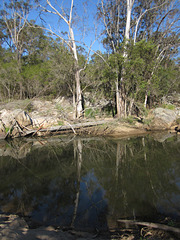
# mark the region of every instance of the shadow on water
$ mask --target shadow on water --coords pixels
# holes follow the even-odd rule
[[[30,226],[32,228],[43,225],[46,226],[51,225],[65,229],[72,228],[83,230],[107,230],[115,227],[117,219],[121,218],[126,219],[132,219],[148,221],[155,221],[161,215],[180,220],[180,161],[179,157],[180,153],[180,138],[177,136],[169,135],[166,137],[157,135],[151,136],[123,139],[64,137],[56,137],[44,139],[30,139],[16,140],[8,142],[0,141],[0,174],[1,178],[0,193],[0,211],[6,213],[13,213],[24,217]]]

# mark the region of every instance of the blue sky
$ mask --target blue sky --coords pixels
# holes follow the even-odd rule
[[[92,42],[94,42],[95,38],[99,36],[102,29],[103,25],[101,22],[97,22],[96,19],[96,7],[100,0],[74,0],[73,17],[74,21],[74,25],[73,27],[75,35],[75,40],[83,43],[83,42],[88,46],[90,46]],[[47,13],[43,15],[42,16],[47,24],[47,28],[51,27],[56,33],[63,31],[67,31],[68,33],[68,28],[67,24],[64,23],[63,20],[59,22],[58,17],[53,14]],[[50,0],[53,6],[56,7],[60,12],[62,6],[66,12],[69,13],[70,6],[71,4],[71,0]],[[94,51],[100,50],[99,51],[103,52],[105,51],[101,42],[102,38],[98,38],[92,47]],[[38,24],[42,24],[41,23],[38,12],[34,10],[29,14],[29,20],[32,19],[36,20],[37,25]],[[40,0],[41,4],[46,7],[46,0]],[[3,2],[7,2],[11,0],[0,0],[1,7],[3,4]],[[179,0],[178,0],[176,1],[175,1],[178,7],[179,7]],[[88,51],[88,48],[85,49]],[[78,42],[77,45],[79,45]],[[29,0],[32,1],[34,0]]]
[[[98,0],[91,0],[87,1],[83,0],[74,0],[73,17],[74,21],[73,28],[75,36],[75,40],[84,43],[88,46],[90,46],[93,41],[100,35],[100,31],[102,27],[101,23],[96,21],[95,15],[96,13],[96,6],[98,2]],[[59,19],[56,15],[49,13],[44,13],[43,12],[42,17],[46,22],[47,24],[47,28],[52,28],[54,32],[59,33],[62,31],[67,31],[68,33],[68,28],[67,23],[66,25],[62,19],[59,23]],[[60,8],[61,7],[65,8],[65,12],[69,13],[70,6],[71,4],[71,0],[58,0],[60,1],[51,0],[52,5],[57,8],[57,10],[62,12]],[[100,40],[100,38],[97,39],[91,48],[95,51],[99,50],[103,52],[105,50],[104,49]],[[34,11],[29,15],[29,19],[36,19],[36,24],[41,24],[41,20],[38,16],[38,12]],[[42,1],[40,2],[44,3],[47,1]],[[45,6],[45,3],[41,5]],[[79,45],[78,42],[77,45]]]
[[[96,35],[98,36],[102,27],[102,25],[101,24],[96,22],[95,18],[96,10],[96,6],[100,0],[74,0],[73,17],[74,22],[73,27],[74,33],[75,35],[75,39],[77,42],[77,45],[81,45],[78,42],[80,42],[84,43],[88,46],[90,46],[92,42],[94,42]],[[68,28],[67,24],[65,24],[63,20],[59,22],[59,18],[56,15],[48,13],[44,14],[41,15],[47,24],[46,23],[47,28],[51,27],[54,31],[54,32],[58,33],[62,31],[67,31],[68,33]],[[65,12],[69,13],[69,11],[71,4],[71,0],[50,0],[53,6],[57,8],[57,10],[61,12],[62,14],[61,7],[63,7],[64,8]],[[28,20],[35,20],[36,24],[40,25],[42,22],[39,17],[39,13],[38,10],[33,9],[30,13],[28,17]],[[92,48],[95,51],[100,50],[100,51],[104,52],[104,48],[99,38],[93,45]],[[10,0],[0,0],[0,9],[4,8],[3,7],[3,3],[5,2],[6,3],[12,1]],[[40,0],[40,2],[42,6],[46,6],[46,0]],[[31,3],[35,1],[31,0],[30,0]],[[86,48],[86,51],[88,51],[88,48]],[[83,46],[82,43],[81,46]],[[97,29],[97,34],[96,32]]]

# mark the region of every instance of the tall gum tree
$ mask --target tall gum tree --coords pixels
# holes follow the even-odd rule
[[[104,0],[101,0],[100,6],[98,8],[98,18],[102,18],[103,23],[105,27],[106,34],[107,36],[104,42],[109,42],[110,48],[112,50],[112,54],[118,54],[119,50],[118,52],[119,45],[121,41],[121,37],[119,33],[120,27],[121,27],[120,22],[120,17],[122,13],[120,12],[121,8],[121,1],[119,0],[115,0],[115,4],[111,1],[104,2]],[[115,56],[115,58],[116,64],[115,62],[116,67],[114,71],[115,71],[116,80],[115,81],[115,93],[116,109],[116,113],[119,118],[121,113],[120,108],[121,103],[120,100],[120,91],[119,87],[120,77],[118,64],[118,60]],[[114,20],[114,19],[116,15],[116,20]]]
[[[126,50],[128,42],[130,38],[131,20],[132,9],[134,4],[135,0],[127,0],[126,3],[126,22],[124,38],[124,50],[123,55],[124,61],[126,61],[128,57],[127,55],[127,51]],[[119,102],[119,106],[116,107],[120,109],[119,112],[119,116],[122,117],[126,117],[127,115],[127,104],[125,88],[124,83],[124,73],[125,69],[122,67],[120,83],[120,87]]]
[[[70,49],[72,53],[74,59],[75,69],[75,73],[74,75],[75,81],[73,93],[73,98],[74,114],[74,118],[79,118],[83,116],[83,103],[81,86],[80,77],[80,73],[82,69],[80,69],[78,56],[77,47],[77,43],[75,37],[73,24],[74,22],[73,16],[74,0],[71,0],[69,12],[67,14],[66,12],[62,5],[60,7],[60,3],[55,5],[49,0],[46,0],[47,5],[45,6],[40,5],[40,6],[43,10],[45,12],[58,16],[60,20],[62,20],[67,27],[68,31],[68,40],[66,39],[50,27],[46,29],[57,37],[59,37]]]
[[[165,0],[150,0],[146,1],[140,0],[101,0],[98,9],[98,15],[102,20],[104,27],[105,38],[104,39],[104,45],[111,55],[112,54],[117,53],[123,55],[123,61],[120,63],[121,67],[115,67],[120,76],[115,79],[116,91],[116,98],[117,114],[120,118],[126,116],[127,109],[132,109],[132,105],[130,108],[129,106],[134,104],[133,93],[130,97],[127,92],[125,75],[126,71],[126,63],[129,58],[127,49],[129,45],[133,43],[134,45],[141,40],[149,41],[150,40],[157,45],[157,50],[154,57],[154,65],[151,76],[147,81],[147,87],[144,98],[144,106],[146,107],[148,95],[150,95],[150,91],[151,79],[160,64],[167,54],[174,53],[173,49],[177,49],[177,35],[178,29],[173,31],[173,26],[177,28],[179,19],[175,0],[171,1]]]
[[[120,42],[121,44],[124,40],[124,48],[123,55],[124,61],[127,57],[126,46],[130,37],[131,23],[131,16],[133,5],[135,0],[106,0],[108,1],[101,0],[101,2],[98,9],[98,15],[102,18],[106,33],[106,41],[109,41],[109,43],[111,50],[112,54],[118,54],[119,52]],[[121,71],[118,66],[118,64],[116,64],[116,71],[115,69],[116,75],[115,85],[116,99],[116,112],[118,117],[122,117],[126,116],[126,100],[123,74],[124,70],[122,67]],[[126,22],[125,26],[124,22]]]
[[[22,60],[22,55],[24,51],[24,43],[22,39],[23,31],[26,26],[27,20],[31,7],[32,7],[29,0],[24,1],[10,0],[8,1],[3,1],[3,8],[1,11],[1,16],[3,21],[4,21],[6,27],[7,28],[3,30],[6,32],[6,36],[7,40],[6,42],[9,48],[11,48],[16,54],[16,58],[19,75],[20,78],[20,76],[22,65],[21,58]],[[23,90],[22,79],[19,79],[20,96],[20,100],[23,96]]]

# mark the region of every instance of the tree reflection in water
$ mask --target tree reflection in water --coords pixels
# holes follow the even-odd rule
[[[75,203],[72,221],[71,223],[71,227],[74,227],[75,220],[77,216],[77,212],[79,200],[80,190],[81,173],[82,159],[83,161],[82,156],[82,143],[80,139],[76,140],[78,141],[74,140],[74,160],[76,161],[77,165],[77,184]]]
[[[117,218],[125,218],[146,220],[151,219],[155,220],[157,215],[160,213],[166,216],[171,215],[180,219],[180,186],[179,182],[180,172],[179,156],[180,142],[177,136],[173,136],[162,142],[155,140],[152,136],[123,139],[56,137],[38,140],[34,139],[26,139],[0,143],[0,174],[1,178],[0,193],[0,208],[2,212],[18,213],[24,216],[29,216],[32,220],[45,225],[66,226],[78,228],[107,228],[116,223]]]

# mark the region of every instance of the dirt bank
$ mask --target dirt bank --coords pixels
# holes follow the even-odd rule
[[[167,239],[176,240],[180,236],[176,233],[169,232],[164,230],[147,227],[143,227],[135,226],[129,227],[124,228],[124,226],[119,226],[110,230],[106,232],[99,232],[98,230],[95,232],[87,232],[79,231],[72,229],[67,230],[56,228],[52,226],[45,227],[45,226],[30,228],[27,223],[23,218],[16,215],[8,214],[10,215],[4,214],[0,214],[0,238],[3,240],[36,240],[34,239],[45,240],[87,240],[93,239],[102,240],[114,239],[125,240],[141,239],[152,240],[157,240]],[[177,230],[179,228],[173,228]],[[167,225],[162,225],[165,226]]]

